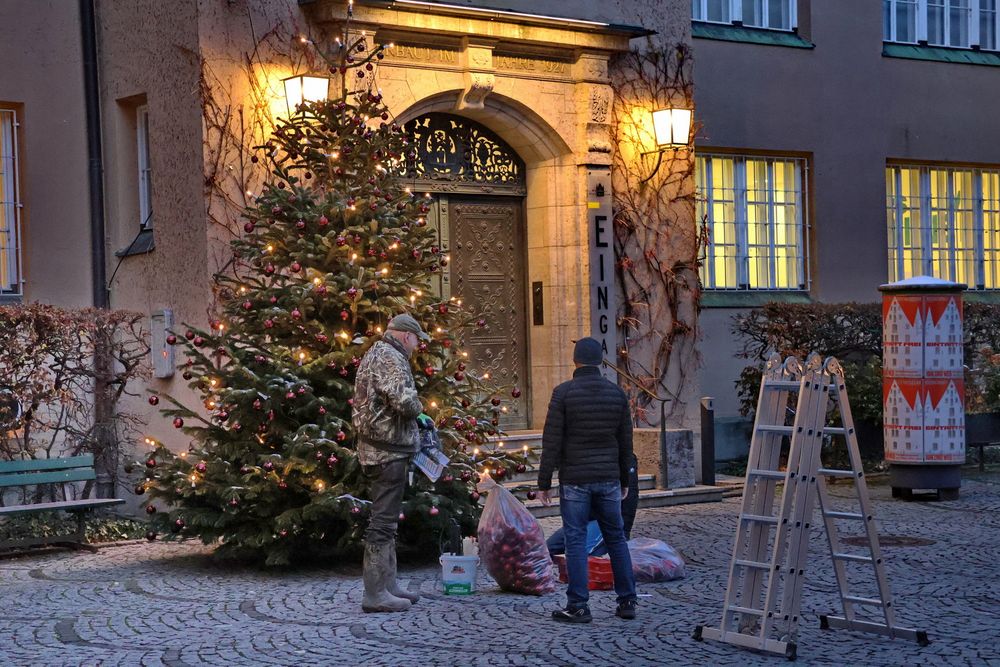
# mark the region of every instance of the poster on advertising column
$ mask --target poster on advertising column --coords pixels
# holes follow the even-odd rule
[[[617,335],[616,324],[616,308],[614,284],[614,250],[612,213],[610,189],[610,171],[606,169],[590,168],[588,172],[587,187],[587,214],[590,274],[589,283],[590,335],[600,342],[605,359],[612,363],[616,362]],[[614,371],[607,367],[602,367],[602,372],[608,379],[617,382]]]

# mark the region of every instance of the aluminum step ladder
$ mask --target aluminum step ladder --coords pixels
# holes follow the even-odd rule
[[[762,379],[746,474],[745,489],[730,566],[722,619],[719,627],[697,626],[694,639],[709,639],[785,656],[792,661],[796,658],[799,613],[814,507],[818,501],[843,607],[843,616],[821,616],[821,629],[844,628],[915,640],[922,645],[928,644],[927,633],[897,626],[858,448],[842,367],[833,357],[824,361],[813,353],[804,365],[792,356],[783,362],[776,354],[769,359]],[[852,479],[859,512],[834,511],[826,486],[826,478]],[[876,596],[866,597],[851,594],[847,569],[849,563],[865,563],[874,566]],[[845,442],[851,467],[848,471],[823,468],[821,453],[824,439],[839,437]],[[837,526],[838,521],[864,524],[868,550],[864,555],[844,551]],[[842,427],[825,427],[831,400]],[[882,611],[880,620],[859,616],[859,608],[876,607]],[[782,445],[790,443],[786,470],[778,470]],[[797,393],[793,424],[787,424],[788,400]],[[780,499],[775,498],[778,483],[784,484]]]

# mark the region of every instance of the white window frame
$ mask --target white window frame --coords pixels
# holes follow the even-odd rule
[[[10,155],[0,154],[0,183],[4,187],[0,190],[9,201],[0,200],[0,228],[4,233],[3,242],[0,242],[0,253],[5,254],[6,275],[0,278],[0,296],[21,296],[23,282],[21,258],[21,222],[23,205],[20,196],[19,159],[18,135],[20,124],[15,110],[7,108],[0,108],[0,134],[3,138],[0,146],[10,146]]]
[[[986,271],[985,232],[984,225],[986,206],[983,194],[983,174],[1000,174],[1000,168],[976,168],[945,164],[917,164],[891,161],[886,164],[886,170],[891,172],[896,196],[894,200],[886,191],[886,222],[889,262],[889,281],[893,282],[907,277],[904,253],[900,250],[903,246],[903,225],[899,223],[905,210],[919,210],[920,228],[910,232],[920,238],[919,259],[921,274],[934,276],[934,263],[932,213],[941,209],[932,208],[931,197],[931,171],[945,171],[949,174],[947,199],[950,203],[946,212],[951,245],[945,253],[950,275],[943,277],[949,278],[957,273],[957,252],[954,241],[955,231],[954,219],[957,211],[962,210],[955,206],[955,199],[952,193],[953,181],[950,175],[956,172],[972,172],[972,196],[971,200],[973,247],[973,280],[968,286],[969,290],[995,291],[1000,290],[1000,283],[992,287],[986,288]],[[903,199],[899,194],[902,190],[902,169],[919,169],[919,194],[911,197],[914,205],[904,208]],[[1000,258],[993,249],[994,261],[1000,262]],[[991,208],[989,212],[994,213],[998,210]]]
[[[744,23],[743,14],[742,0],[726,0],[729,13],[729,19],[724,21],[717,21],[708,19],[708,4],[711,0],[692,0],[692,17],[694,21],[726,25],[736,24],[749,28],[775,30],[785,32],[796,32],[798,27],[798,14],[797,10],[798,0],[762,0],[762,18],[766,24],[768,20],[770,3],[787,1],[789,6],[789,28],[774,28],[767,25],[755,25]]]
[[[707,150],[698,152],[698,157],[708,160],[715,158],[731,160],[735,163],[733,172],[736,252],[736,286],[718,286],[719,278],[715,275],[714,258],[714,242],[709,234],[705,255],[700,274],[704,290],[719,291],[745,291],[764,292],[768,291],[801,292],[810,290],[809,260],[808,185],[809,162],[805,157],[785,155],[733,154]],[[775,286],[777,274],[774,234],[768,234],[770,247],[767,260],[769,286],[751,286],[748,199],[746,160],[765,161],[768,169],[768,182],[773,184],[773,166],[775,161],[796,163],[795,188],[798,197],[795,222],[796,236],[798,285],[791,287]],[[706,175],[706,191],[698,194],[705,202],[705,210],[710,212],[713,207],[713,175],[710,170]],[[768,227],[773,230],[774,220],[774,190],[768,190]],[[710,231],[713,223],[709,218],[707,222]]]
[[[141,229],[151,229],[153,225],[152,192],[152,176],[149,141],[149,113],[147,104],[136,108],[136,141],[137,149],[138,181],[139,223]]]
[[[969,0],[967,35],[970,43],[966,46],[950,44],[951,14],[950,0],[936,0],[944,4],[943,23],[944,44],[930,43],[928,23],[928,0],[916,0],[916,35],[913,41],[898,40],[896,20],[897,16],[896,7],[901,0],[883,0],[883,8],[888,4],[890,25],[883,27],[884,41],[892,43],[917,44],[946,48],[967,49],[980,49],[982,37],[980,27],[982,7],[980,0]],[[993,15],[995,43],[992,51],[1000,50],[1000,7]]]

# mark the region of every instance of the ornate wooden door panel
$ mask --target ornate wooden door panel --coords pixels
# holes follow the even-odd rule
[[[449,220],[451,267],[451,295],[463,300],[471,312],[482,313],[486,320],[486,326],[472,331],[464,344],[470,355],[470,367],[480,373],[487,372],[501,384],[519,388],[522,392],[519,398],[505,397],[508,412],[501,416],[501,427],[507,430],[528,428],[527,362],[524,229],[521,220],[523,204],[519,198],[449,197]]]

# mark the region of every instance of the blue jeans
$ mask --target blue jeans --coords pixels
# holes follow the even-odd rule
[[[560,507],[565,537],[568,584],[567,595],[568,608],[577,608],[587,606],[589,600],[588,581],[588,557],[586,551],[587,525],[592,516],[599,524],[611,561],[614,578],[614,585],[619,603],[636,599],[635,584],[631,561],[625,537],[621,509],[621,490],[617,481],[578,485],[560,484]]]

